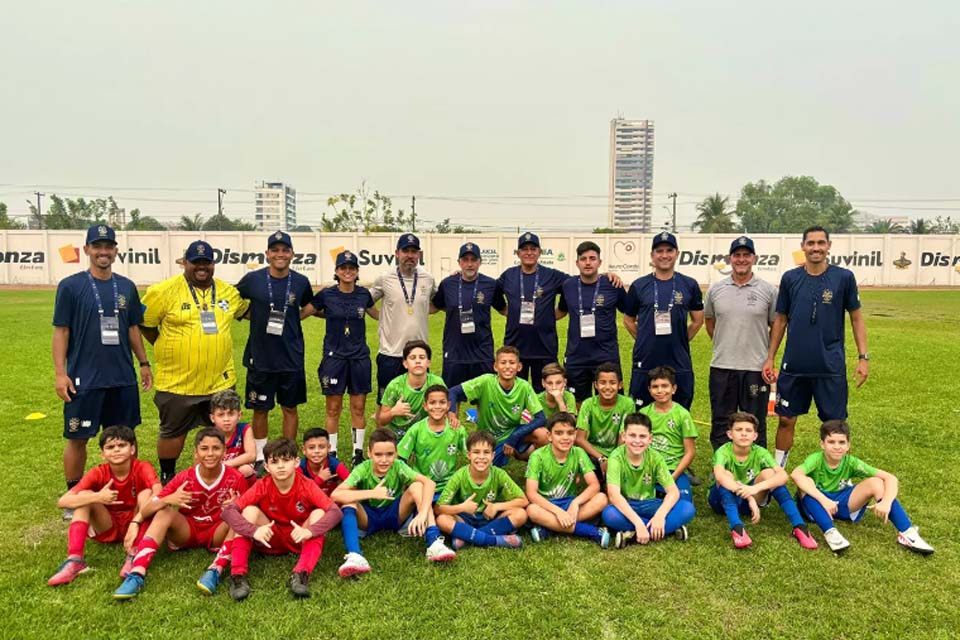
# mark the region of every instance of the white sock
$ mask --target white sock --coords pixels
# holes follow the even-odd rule
[[[256,461],[263,461],[264,459],[263,451],[264,447],[267,442],[268,438],[255,438],[256,452]]]
[[[353,446],[354,450],[362,450],[365,438],[365,428],[359,428],[359,429],[353,428]]]
[[[338,445],[338,433],[334,432],[329,434],[329,440],[331,447],[331,451],[335,456],[337,451]]]
[[[786,466],[789,455],[789,450],[775,449],[775,459],[780,467],[786,469]]]

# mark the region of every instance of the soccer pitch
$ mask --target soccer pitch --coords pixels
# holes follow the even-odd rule
[[[693,488],[697,517],[689,524],[690,540],[606,550],[586,541],[555,537],[535,546],[525,534],[523,550],[465,548],[450,566],[431,566],[424,558],[424,542],[381,533],[362,543],[374,571],[358,580],[341,580],[335,572],[344,552],[339,530],[331,532],[311,583],[313,598],[295,602],[285,586],[294,558],[255,558],[250,567],[251,598],[240,604],[230,601],[225,584],[214,598],[203,596],[193,585],[212,557],[202,550],[160,554],[148,576],[145,591],[132,602],[116,603],[112,598],[124,552],[119,546],[87,545],[87,560],[92,570],[68,586],[50,589],[45,582],[65,556],[66,527],[54,502],[62,492],[62,405],[54,392],[50,348],[54,291],[0,290],[0,442],[6,477],[0,500],[0,598],[4,618],[0,637],[231,638],[580,638],[955,637],[960,626],[960,562],[954,537],[960,522],[957,502],[960,448],[951,428],[960,420],[960,394],[956,380],[960,351],[960,291],[862,291],[871,355],[870,380],[849,396],[853,455],[899,476],[901,502],[937,553],[925,559],[897,546],[895,529],[868,514],[861,523],[838,525],[853,545],[842,557],[831,554],[813,525],[820,549],[803,551],[791,536],[787,519],[775,506],[764,510],[762,523],[747,526],[755,546],[745,551],[733,550],[725,519],[708,509],[705,485]],[[710,469],[708,373],[711,343],[703,330],[692,345],[698,387],[692,413],[700,431],[694,468],[705,479]],[[301,407],[301,429],[323,424],[323,406],[315,373],[320,357],[324,321],[306,320],[308,403]],[[144,422],[137,430],[142,457],[156,463],[157,414],[150,391],[141,397]],[[800,418],[790,468],[818,446],[816,416]],[[432,317],[433,372],[440,373],[442,314]],[[248,329],[243,322],[234,328],[240,391],[246,371],[238,365]],[[621,326],[621,358],[628,371],[632,342]],[[513,461],[507,470],[522,484],[523,467]],[[847,327],[848,372],[852,372],[853,343]],[[495,314],[495,341],[503,337],[503,319]],[[376,346],[376,325],[368,320],[368,343]],[[279,436],[279,414],[271,414],[271,436]],[[99,461],[95,443],[90,444],[88,466]],[[47,414],[41,421],[24,421],[31,411]],[[342,439],[340,454],[347,459],[348,440]],[[177,468],[188,466],[189,446]],[[567,323],[561,322],[561,353]],[[775,420],[768,425],[772,442]]]

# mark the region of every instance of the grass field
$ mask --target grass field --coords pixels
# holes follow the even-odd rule
[[[822,548],[804,552],[790,536],[786,517],[772,506],[760,524],[749,527],[755,546],[746,552],[733,550],[724,519],[708,510],[705,487],[694,488],[697,517],[690,523],[690,541],[604,551],[584,541],[553,538],[539,547],[528,542],[521,551],[466,548],[451,566],[428,566],[422,542],[385,534],[366,540],[363,548],[375,571],[359,580],[343,581],[335,574],[344,550],[339,530],[330,534],[312,582],[313,598],[295,602],[284,586],[293,558],[254,559],[251,568],[252,597],[241,605],[231,601],[224,587],[213,599],[202,596],[193,584],[211,558],[202,550],[160,555],[149,574],[146,589],[135,601],[119,605],[112,600],[123,550],[89,543],[86,556],[93,570],[66,587],[51,589],[44,584],[65,555],[65,530],[54,502],[62,492],[62,405],[54,394],[50,346],[53,291],[0,291],[0,444],[6,479],[0,497],[0,638],[294,637],[341,638],[577,638],[956,637],[960,628],[960,559],[954,537],[959,525],[960,446],[951,429],[960,421],[957,364],[960,360],[960,291],[863,291],[872,357],[870,381],[849,400],[854,454],[899,476],[901,501],[937,554],[924,559],[897,546],[894,530],[869,515],[859,525],[839,525],[854,545],[840,558]],[[322,424],[323,408],[316,375],[324,322],[307,321],[309,403],[301,408],[301,427]],[[692,415],[699,421],[710,420],[706,384],[711,343],[702,331],[693,344],[698,388]],[[143,458],[156,462],[157,419],[151,393],[142,395],[144,423],[138,430]],[[793,464],[817,446],[815,418],[801,418]],[[710,456],[708,427],[702,426],[694,468],[706,477]],[[439,355],[442,317],[431,321],[434,350]],[[244,324],[235,328],[237,362],[248,330]],[[26,422],[24,417],[35,410],[47,414],[44,420]],[[623,363],[629,363],[629,340],[622,340]],[[509,471],[520,480],[523,468],[512,462]],[[376,344],[375,329],[369,322],[369,344]],[[274,419],[270,433],[279,434],[279,421]],[[99,460],[91,443],[90,465]]]

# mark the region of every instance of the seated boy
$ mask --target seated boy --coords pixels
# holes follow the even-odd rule
[[[328,496],[332,495],[333,490],[350,475],[345,464],[336,457],[332,451],[332,444],[327,430],[323,428],[314,428],[307,431],[303,436],[302,447],[303,458],[300,460],[299,471],[307,478],[314,481],[321,490]]]
[[[766,449],[755,444],[758,434],[758,422],[755,416],[746,412],[735,412],[729,416],[727,433],[728,441],[717,449],[713,457],[715,483],[709,488],[708,501],[715,513],[726,513],[735,548],[747,548],[753,543],[745,530],[740,515],[750,513],[753,524],[760,521],[760,507],[769,502],[769,494],[774,497],[792,525],[793,534],[804,549],[817,549],[817,544],[810,534],[793,498],[785,486],[789,477]]]
[[[450,389],[451,412],[456,413],[459,402],[467,400],[476,402],[478,406],[477,429],[492,432],[497,439],[494,461],[495,466],[504,467],[512,456],[522,460],[529,457],[530,449],[547,445],[548,433],[543,427],[545,420],[543,410],[530,383],[517,377],[521,365],[518,348],[504,345],[496,351],[494,365],[495,374],[483,374]],[[526,423],[522,423],[525,412],[530,416]]]
[[[446,546],[435,523],[432,506],[435,484],[430,478],[415,471],[397,458],[396,436],[390,429],[378,428],[371,436],[368,447],[368,459],[354,469],[349,476],[333,493],[332,498],[343,507],[342,531],[347,554],[338,571],[341,577],[348,577],[368,572],[372,569],[360,550],[360,530],[365,537],[381,530],[400,532],[403,528],[414,537],[425,536],[427,546],[426,557],[432,563],[455,560],[456,553]]]
[[[675,371],[670,367],[664,366],[655,368],[649,372],[649,390],[654,402],[643,407],[638,411],[650,419],[652,427],[652,435],[651,448],[662,455],[679,490],[681,499],[692,502],[691,483],[685,472],[695,457],[695,443],[698,433],[690,414],[684,407],[672,400],[677,388]]]
[[[255,548],[260,553],[269,555],[298,554],[298,560],[288,581],[288,587],[294,596],[300,598],[310,597],[309,577],[321,556],[325,534],[341,520],[341,510],[316,485],[297,471],[299,461],[296,443],[284,437],[268,442],[264,449],[265,466],[268,474],[223,510],[222,517],[235,533],[232,550],[230,596],[238,602],[248,597],[251,591],[247,576],[250,552]]]
[[[466,430],[462,428],[452,428],[448,419],[449,410],[448,389],[443,385],[433,385],[424,390],[423,401],[427,416],[410,427],[397,446],[398,456],[418,472],[435,481],[437,497],[457,468],[458,455],[465,452]],[[413,463],[409,462],[413,455]]]
[[[240,423],[241,414],[240,397],[233,389],[227,389],[215,393],[210,399],[210,418],[214,427],[223,433],[225,441],[225,453],[223,457],[223,462],[226,466],[236,468],[247,480],[249,487],[256,481],[256,474],[253,466],[256,458],[256,445],[250,423]]]
[[[934,548],[921,538],[897,499],[899,481],[893,474],[869,465],[850,454],[850,427],[844,420],[832,420],[823,423],[820,430],[821,450],[809,455],[802,464],[793,470],[792,477],[800,492],[800,507],[818,524],[831,551],[839,552],[848,548],[851,543],[835,528],[834,519],[840,519],[858,523],[867,509],[871,509],[883,521],[891,520],[898,532],[897,542],[909,550],[925,555],[934,553]]]
[[[444,385],[443,379],[429,371],[433,351],[428,343],[418,340],[405,343],[403,350],[403,366],[407,369],[407,373],[393,379],[385,389],[376,416],[377,427],[390,427],[398,438],[402,438],[408,428],[426,417],[426,411],[423,406],[424,390],[435,385]],[[450,417],[452,424],[459,426],[459,420],[455,414]],[[363,441],[354,443],[354,448],[362,451]]]
[[[607,505],[607,497],[601,492],[594,466],[584,450],[574,444],[577,438],[576,418],[571,413],[559,412],[550,417],[546,427],[549,433],[549,445],[535,450],[529,460],[526,471],[526,494],[530,503],[527,509],[529,520],[535,524],[530,531],[534,542],[541,542],[549,535],[548,531],[570,534],[592,540],[604,548],[609,547],[610,535],[607,529],[593,524]]]
[[[547,420],[555,413],[562,412],[576,413],[577,409],[575,396],[567,387],[566,371],[564,367],[554,362],[544,366],[542,370],[542,384],[544,391],[537,395]]]
[[[69,583],[88,568],[84,560],[84,548],[88,537],[105,544],[122,542],[128,554],[132,554],[143,523],[141,511],[155,492],[162,489],[155,471],[149,463],[136,458],[137,442],[134,430],[126,426],[110,426],[102,430],[99,439],[100,455],[104,462],[88,471],[81,480],[58,500],[58,508],[74,510],[68,531],[67,558],[48,582],[51,587]]]
[[[462,467],[453,474],[435,505],[437,525],[442,531],[453,536],[453,548],[457,550],[467,543],[479,546],[494,546],[519,548],[522,543],[519,535],[513,533],[527,521],[526,507],[528,502],[520,488],[503,469],[492,466],[496,440],[490,432],[478,431],[471,434],[466,442],[468,466]]]
[[[636,404],[633,399],[620,393],[622,386],[620,367],[613,363],[603,363],[596,368],[594,387],[598,394],[583,401],[577,420],[576,444],[588,454],[599,469],[598,477],[603,478],[606,472],[608,457],[619,444],[623,418],[636,411]]]
[[[247,481],[237,469],[226,466],[223,462],[225,446],[222,432],[214,428],[205,428],[196,433],[194,455],[196,465],[179,473],[143,506],[141,516],[151,520],[136,548],[131,568],[123,582],[114,594],[114,599],[131,599],[143,589],[146,573],[165,538],[171,550],[191,548],[204,548],[215,551],[224,545],[229,528],[221,519],[222,506],[232,501],[247,489]],[[229,549],[215,560],[216,569],[212,568],[201,578],[201,585],[205,579],[210,593],[215,589],[222,569],[229,560]]]
[[[677,487],[662,456],[651,447],[652,435],[650,420],[646,415],[635,413],[626,417],[624,423],[624,444],[614,450],[608,461],[607,488],[609,504],[602,513],[603,522],[610,528],[616,531],[615,546],[622,549],[632,538],[641,544],[659,540],[672,533],[682,542],[688,539],[686,524],[696,515],[692,501],[681,500]],[[658,485],[665,490],[665,498],[656,498]]]

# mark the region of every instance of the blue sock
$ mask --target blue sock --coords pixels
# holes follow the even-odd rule
[[[440,537],[441,533],[439,529],[436,525],[428,526],[425,532],[425,537],[426,543],[428,547],[430,546]]]
[[[596,526],[582,522],[576,522],[574,527],[573,536],[582,537],[593,539],[599,539],[599,531]]]
[[[341,522],[341,527],[343,535],[346,551],[361,554],[359,539],[359,532],[356,512],[356,508],[352,507],[344,507],[342,510],[343,514]]]
[[[723,510],[728,520],[729,526],[731,530],[738,526],[744,526],[739,513],[739,506],[740,498],[735,494],[724,487],[717,485],[716,489],[720,497]]]
[[[891,508],[889,518],[896,528],[898,532],[902,532],[911,527],[912,525],[911,521],[902,507],[898,500],[895,499],[891,505]]]
[[[481,531],[495,535],[502,535],[514,532],[516,529],[508,517],[500,517],[490,522],[486,525],[480,528]]]
[[[771,495],[776,499],[785,514],[794,528],[802,526],[804,521],[794,500],[785,486],[781,486],[771,491]]]
[[[497,543],[495,535],[490,534],[461,522],[457,522],[454,526],[452,533],[454,537],[478,546],[493,546]]]
[[[824,532],[835,527],[834,523],[827,512],[815,499],[808,495],[804,495],[801,499],[804,509],[814,520],[819,528]]]

